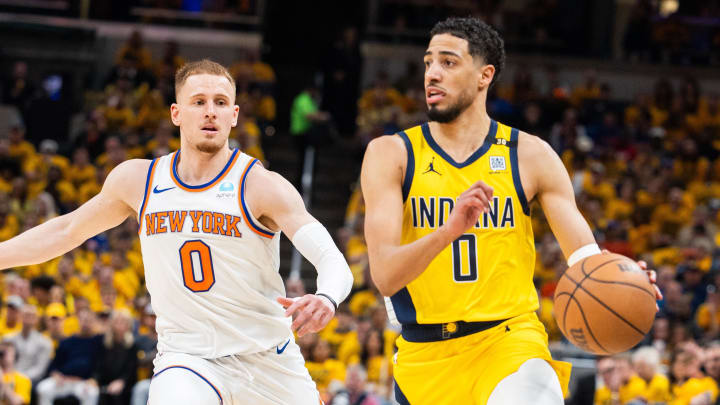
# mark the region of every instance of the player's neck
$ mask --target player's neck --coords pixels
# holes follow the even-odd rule
[[[455,149],[460,153],[464,152],[458,149],[469,148],[471,152],[477,149],[484,141],[489,131],[491,120],[485,109],[485,103],[479,100],[471,105],[454,120],[448,123],[430,122],[429,126],[434,139],[444,148]]]
[[[227,163],[233,151],[225,146],[215,153],[206,153],[195,150],[191,147],[181,148],[181,152],[177,166],[177,171],[178,175],[183,182],[193,185],[202,184],[206,183],[214,178],[220,173]]]

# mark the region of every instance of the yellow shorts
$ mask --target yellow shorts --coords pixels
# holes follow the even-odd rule
[[[515,317],[487,330],[459,338],[442,341],[423,343],[408,342],[400,336],[397,340],[398,352],[395,359],[394,372],[396,383],[396,397],[401,404],[408,403],[414,405],[466,404],[485,405],[495,386],[505,377],[517,371],[520,366],[529,359],[540,358],[548,361],[558,375],[564,395],[567,395],[571,364],[552,360],[548,347],[548,339],[544,328],[534,312]]]

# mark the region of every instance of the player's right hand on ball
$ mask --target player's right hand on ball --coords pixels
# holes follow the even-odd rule
[[[294,320],[291,326],[292,330],[297,332],[298,336],[301,337],[308,333],[314,333],[322,330],[333,317],[335,312],[334,306],[325,298],[321,296],[311,294],[307,294],[302,297],[292,299],[278,296],[277,301],[286,309],[285,316],[292,316]]]
[[[476,182],[458,197],[448,220],[444,225],[453,236],[457,238],[470,228],[475,225],[479,218],[482,214],[489,211],[493,193],[493,188],[480,180]]]

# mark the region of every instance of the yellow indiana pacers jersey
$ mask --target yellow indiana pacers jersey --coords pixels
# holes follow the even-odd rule
[[[536,310],[539,305],[533,282],[535,255],[534,242],[528,205],[520,180],[517,153],[518,130],[492,120],[485,143],[464,162],[455,162],[435,141],[427,123],[398,133],[405,143],[408,155],[407,167],[402,187],[404,202],[402,244],[408,244],[437,230],[448,218],[457,197],[480,179],[494,188],[490,212],[484,213],[473,226],[441,252],[421,275],[390,298],[397,320],[403,324],[489,321],[506,319]]]

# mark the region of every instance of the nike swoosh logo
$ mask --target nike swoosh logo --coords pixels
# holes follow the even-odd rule
[[[157,184],[153,190],[153,193],[161,193],[175,188],[176,187],[171,187],[163,189],[158,189],[158,188]]]
[[[281,349],[278,345],[278,347],[276,347],[277,354],[282,354],[288,345],[290,340],[288,340],[282,347]]]

